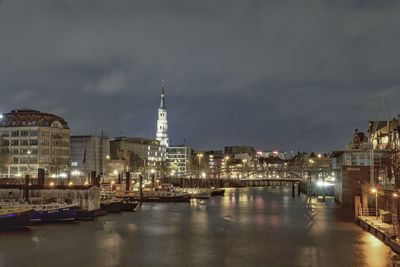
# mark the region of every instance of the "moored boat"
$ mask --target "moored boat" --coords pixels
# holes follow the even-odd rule
[[[79,208],[79,205],[77,203],[73,204],[68,204],[64,202],[57,202],[46,200],[42,198],[30,198],[28,202],[26,203],[22,201],[2,202],[1,205],[4,209],[5,207],[12,208],[23,208],[32,210],[31,217],[31,222],[52,222],[71,221],[75,220],[76,216],[76,212]]]
[[[122,211],[122,200],[111,197],[110,196],[102,195],[100,201],[100,209],[102,210],[106,210],[107,212],[114,213],[118,213]]]
[[[108,211],[106,210],[99,209],[97,210],[90,210],[92,211],[84,210],[77,210],[76,215],[76,220],[85,221],[89,221],[94,220],[94,218],[108,214]]]
[[[79,208],[78,204],[71,204],[59,203],[55,202],[53,203],[34,205],[30,205],[26,206],[33,209],[31,221],[34,222],[53,222],[72,221],[76,219],[76,213]]]
[[[211,192],[211,196],[224,196],[225,190],[226,189],[216,188],[212,188]]]
[[[212,193],[211,189],[205,188],[174,188],[174,191],[177,192],[189,194],[192,199],[208,199],[211,197],[211,193]]]
[[[191,198],[196,199],[209,199],[211,196],[212,192],[205,192],[199,191],[201,192],[194,192],[190,194]]]
[[[28,208],[18,208],[11,207],[7,208],[0,208],[0,230],[15,229],[29,227],[31,224],[31,214],[32,210]]]
[[[122,205],[121,210],[124,211],[134,211],[138,204],[138,202],[132,198],[128,197],[124,197],[122,201]]]
[[[142,197],[142,201],[145,202],[190,202],[190,195],[186,193],[181,193],[166,191],[144,191]],[[132,198],[137,201],[140,201],[140,193],[136,192],[132,194]]]

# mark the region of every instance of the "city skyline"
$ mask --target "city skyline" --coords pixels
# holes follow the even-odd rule
[[[2,25],[14,25],[12,32],[7,26],[0,29],[3,41],[0,45],[0,54],[4,59],[0,64],[0,113],[27,107],[56,114],[65,118],[70,124],[73,134],[97,133],[104,129],[110,136],[154,137],[161,79],[166,79],[168,89],[170,144],[179,144],[184,142],[197,149],[212,149],[234,144],[252,145],[259,149],[272,149],[296,136],[384,93],[394,118],[400,110],[395,105],[400,100],[399,79],[397,73],[399,57],[397,50],[399,42],[397,14],[400,8],[398,2],[375,3],[368,1],[343,4],[324,1],[310,4],[249,1],[245,3],[231,1],[229,6],[208,2],[189,5],[154,3],[134,3],[123,1],[112,3],[99,1],[95,7],[88,4],[64,2],[55,4],[3,1],[0,5]],[[345,148],[355,128],[366,130],[368,120],[376,119],[378,101],[281,149],[288,151],[328,151]],[[388,119],[385,114],[381,119]]]

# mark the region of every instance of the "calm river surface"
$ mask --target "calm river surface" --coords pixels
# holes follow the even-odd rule
[[[145,203],[137,212],[107,215],[92,222],[82,222],[34,226],[30,230],[7,233],[0,231],[0,266],[53,266],[57,267],[72,266],[257,266],[373,266],[380,267],[391,266],[390,259],[392,252],[382,243],[371,235],[363,231],[351,222],[351,215],[331,204],[314,202],[309,206],[305,197],[292,198],[289,188],[279,187],[259,188],[227,189],[224,197],[216,197],[209,201],[194,201],[190,204],[180,203]]]

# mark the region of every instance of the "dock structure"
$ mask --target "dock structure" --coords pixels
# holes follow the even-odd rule
[[[27,191],[25,185],[0,185],[0,199],[4,200],[9,199],[23,199],[36,198],[51,199],[58,200],[71,203],[79,203],[80,208],[89,211],[96,210],[100,209],[100,188],[94,185],[92,186],[45,186],[41,187],[34,185],[29,187]],[[28,195],[25,193],[28,192]]]

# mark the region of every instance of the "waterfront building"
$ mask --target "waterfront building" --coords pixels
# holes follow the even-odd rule
[[[163,83],[162,87],[161,96],[161,102],[158,111],[157,127],[156,140],[160,142],[160,145],[167,147],[169,146],[168,127],[167,108],[166,109],[165,98],[165,88]]]
[[[170,170],[170,175],[180,177],[185,177],[188,173],[191,167],[191,163],[193,154],[193,149],[184,145],[176,145],[178,146],[173,146],[167,147],[166,162]]]
[[[206,178],[213,178],[220,177],[222,171],[225,165],[225,160],[223,152],[219,150],[208,150],[204,151],[196,151],[193,157],[193,161],[196,162],[195,167],[193,171],[196,172],[197,170],[197,175]]]
[[[283,160],[286,159],[287,159],[287,154],[286,152],[274,150],[275,151],[257,151],[256,156],[258,158],[262,158],[277,157]]]
[[[372,143],[374,149],[396,149],[396,150],[400,149],[400,113],[397,118],[394,118],[390,121],[370,121],[368,128],[368,136]]]
[[[379,184],[382,186],[389,186],[395,183],[393,180],[388,179],[388,168],[386,158],[387,154],[387,150],[383,149],[374,149],[372,154],[372,145],[365,134],[355,129],[352,140],[348,146],[347,149],[333,152],[330,156],[332,172],[329,178],[336,182],[334,190],[335,194],[335,200],[345,205],[354,205],[354,197],[361,195],[361,185],[366,184]]]
[[[224,154],[229,156],[233,156],[237,154],[242,154],[246,153],[251,156],[255,156],[255,151],[254,147],[250,146],[225,146],[224,149]]]
[[[166,154],[166,147],[160,144],[160,141],[152,139],[140,138],[117,137],[110,141],[110,160],[123,160],[127,162],[127,166],[126,171],[138,171],[144,169],[153,169],[156,171],[163,171]]]
[[[108,138],[104,136],[90,135],[75,135],[70,137],[70,143],[71,171],[71,175],[75,177],[80,176],[86,176],[88,172],[92,171],[96,171],[96,174],[102,175],[105,174],[106,168],[106,164],[107,160],[110,160],[110,143]]]
[[[66,121],[61,117],[51,114],[29,109],[17,109],[3,115],[0,124],[0,141],[1,146],[0,153],[1,162],[0,175],[3,177],[20,177],[28,174],[32,177],[36,176],[38,168],[43,168],[49,174],[55,176],[65,176],[69,166],[70,156],[70,130]]]

